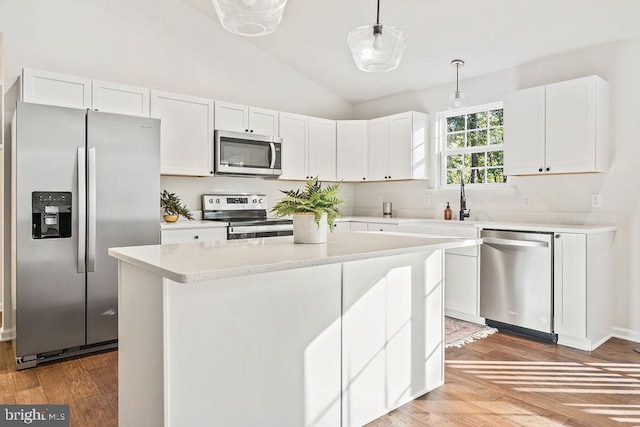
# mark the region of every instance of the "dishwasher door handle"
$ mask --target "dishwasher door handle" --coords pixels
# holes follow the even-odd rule
[[[520,240],[506,239],[487,237],[482,238],[483,243],[501,245],[507,246],[528,247],[549,247],[549,243],[542,241],[534,241]]]

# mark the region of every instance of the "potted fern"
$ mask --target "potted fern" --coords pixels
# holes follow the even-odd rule
[[[181,206],[181,199],[174,193],[170,193],[165,189],[161,194],[160,204],[163,214],[163,219],[167,222],[176,222],[180,216],[182,216],[189,220],[194,220],[191,212],[187,209],[186,204]]]
[[[333,184],[322,188],[316,177],[306,182],[304,190],[279,190],[286,195],[274,205],[271,211],[278,217],[293,215],[294,243],[327,243],[327,230],[333,231],[335,218],[343,216],[338,207],[344,202],[338,198],[340,183]]]

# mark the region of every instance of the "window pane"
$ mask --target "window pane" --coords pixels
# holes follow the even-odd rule
[[[467,134],[468,141],[467,142],[469,147],[482,146],[487,146],[487,130],[480,130],[478,131],[472,131]]]
[[[467,154],[465,157],[465,167],[484,167],[485,163],[486,153],[473,153],[471,154]]]
[[[457,155],[448,155],[447,158],[447,169],[451,169],[460,168],[462,167],[463,155],[459,154],[455,154]]]
[[[487,182],[490,183],[506,183],[507,177],[503,175],[505,174],[503,172],[503,168],[491,168],[487,169]]]
[[[448,132],[462,131],[465,130],[465,120],[464,116],[457,116],[453,117],[447,118],[447,126]]]
[[[491,129],[489,132],[489,144],[492,145],[503,144],[503,128],[494,128],[496,129]]]
[[[485,112],[476,113],[467,115],[467,119],[468,129],[478,129],[487,127],[487,113]]]
[[[460,182],[460,171],[456,170],[447,170],[447,184],[459,184]]]
[[[471,169],[470,172],[470,183],[484,183],[486,182],[485,175],[485,169]]]
[[[488,158],[487,163],[488,161],[487,166],[501,166],[504,164],[503,161],[503,151],[495,151],[491,152],[488,152],[487,155]]]
[[[488,112],[489,118],[489,122],[490,126],[502,126],[503,124],[503,111],[502,109],[498,109],[496,110],[492,110]]]
[[[447,135],[447,148],[450,149],[460,148],[464,147],[464,138],[465,134],[463,133],[458,133],[454,134],[451,134]]]

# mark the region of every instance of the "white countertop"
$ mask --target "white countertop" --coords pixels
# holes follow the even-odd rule
[[[180,219],[179,221],[173,223],[161,222],[161,230],[187,229],[208,228],[226,228],[228,223],[223,221],[197,220],[192,220],[192,221]]]
[[[109,249],[109,255],[177,282],[186,283],[299,268],[417,252],[425,250],[447,249],[481,244],[481,239],[465,238],[429,238],[400,233],[380,233],[356,232],[330,234],[327,244],[294,244],[292,236],[255,239],[142,246]]]

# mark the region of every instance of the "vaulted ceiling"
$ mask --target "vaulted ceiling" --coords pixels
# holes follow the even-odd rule
[[[280,26],[276,32],[263,37],[244,37],[248,41],[347,101],[354,104],[398,93],[431,87],[455,81],[455,69],[449,64],[453,58],[462,58],[467,65],[459,71],[461,79],[510,68],[546,57],[607,42],[640,36],[640,0],[381,0],[380,20],[382,24],[407,30],[409,37],[409,44],[399,68],[388,73],[370,74],[356,69],[346,42],[347,33],[354,28],[375,23],[376,0],[289,0]],[[220,25],[211,0],[182,0],[190,5]]]

